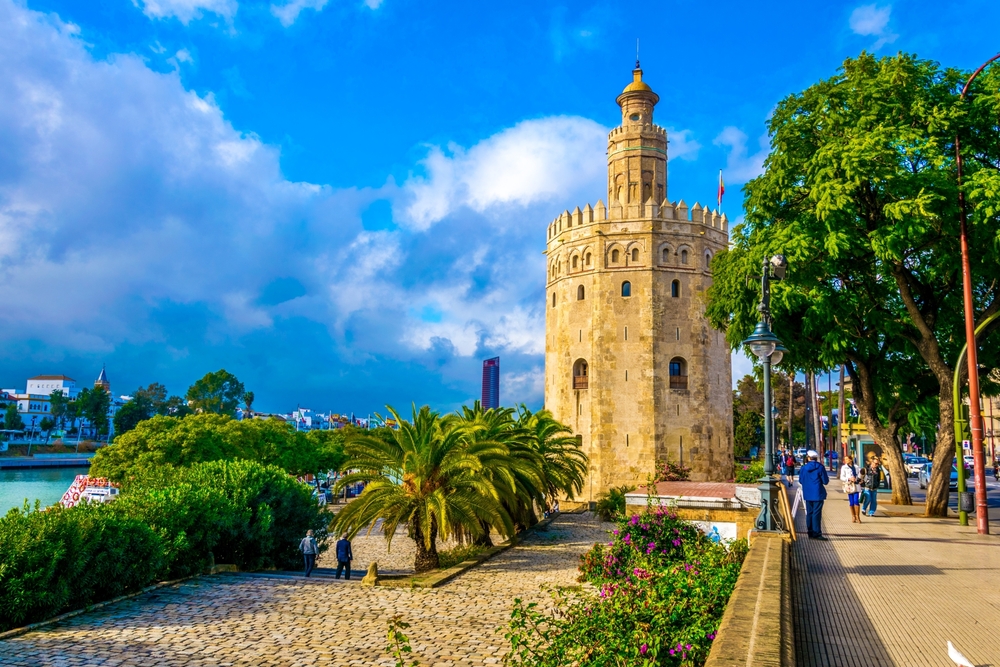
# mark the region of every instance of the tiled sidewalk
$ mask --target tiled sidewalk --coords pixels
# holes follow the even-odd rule
[[[609,526],[589,515],[562,514],[544,531],[529,535],[519,544],[437,589],[370,588],[342,581],[223,575],[195,579],[128,600],[0,643],[0,664],[4,667],[155,667],[302,666],[361,667],[394,665],[384,650],[388,619],[397,613],[413,625],[406,632],[423,667],[483,667],[499,664],[509,645],[497,629],[507,626],[515,596],[547,605],[549,598],[542,585],[575,585],[580,555],[597,541],[606,539]]]
[[[862,524],[852,524],[845,496],[832,481],[823,516],[827,543],[806,538],[803,509],[795,519],[800,538],[793,545],[793,586],[797,667],[953,667],[945,648],[948,639],[977,666],[1000,667],[1000,535],[979,536],[973,527],[959,527],[956,520],[927,519],[921,516],[889,517],[880,512],[873,518],[864,517]]]

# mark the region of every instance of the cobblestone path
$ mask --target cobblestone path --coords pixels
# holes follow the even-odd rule
[[[233,575],[203,577],[119,603],[0,643],[0,666],[119,666],[332,665],[336,666],[393,665],[393,661],[383,652],[388,619],[398,612],[411,626],[407,631],[416,656],[424,667],[498,665],[507,643],[495,629],[506,625],[515,596],[545,602],[548,598],[541,585],[576,585],[578,557],[597,541],[606,539],[608,527],[589,514],[561,514],[546,531],[528,536],[524,542],[437,589],[421,590],[363,587],[353,582],[255,578]]]
[[[823,513],[824,532],[830,541],[825,542],[806,539],[803,511],[796,517],[800,538],[793,546],[793,591],[797,661],[798,667],[944,667],[955,664],[948,659],[946,644],[949,640],[977,666],[1000,665],[1000,590],[1000,537],[977,535],[974,526],[960,527],[955,519],[933,519],[901,515],[903,510],[880,503],[876,517],[864,517],[862,524],[852,524],[839,482],[831,481]]]

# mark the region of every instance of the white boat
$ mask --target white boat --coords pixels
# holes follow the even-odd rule
[[[95,502],[108,502],[115,499],[120,492],[118,485],[105,478],[94,478],[87,475],[77,475],[74,481],[61,499],[61,504],[66,507],[73,507],[82,501]]]

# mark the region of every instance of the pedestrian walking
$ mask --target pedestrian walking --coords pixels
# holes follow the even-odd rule
[[[351,580],[351,562],[353,559],[353,555],[351,547],[351,542],[348,540],[346,532],[336,544],[337,567],[336,572],[336,578],[339,579],[342,571],[346,570],[346,579]]]
[[[847,455],[840,470],[839,478],[843,484],[843,490],[848,497],[849,507],[852,517],[852,523],[861,523],[860,515],[861,511],[859,497],[859,473],[853,462],[853,456]]]
[[[864,490],[864,497],[862,503],[862,514],[867,513],[868,516],[874,516],[877,506],[878,501],[877,496],[881,481],[881,469],[880,462],[877,456],[872,456],[865,470],[865,476],[862,483]]]
[[[303,555],[305,568],[305,577],[310,577],[311,572],[315,569],[315,564],[318,553],[318,546],[314,536],[313,530],[308,530],[306,536],[300,542],[299,548]]]
[[[795,460],[792,451],[786,452],[785,465],[785,474],[788,480],[789,489],[793,481],[795,464]]]
[[[827,496],[826,486],[829,482],[829,477],[825,467],[819,460],[820,456],[818,452],[811,450],[807,453],[808,462],[799,470],[799,483],[806,506],[807,533],[810,538],[824,541],[828,539],[822,535],[822,511],[824,502]]]
[[[1000,481],[1000,461],[995,461],[993,468],[994,477],[996,481]]]

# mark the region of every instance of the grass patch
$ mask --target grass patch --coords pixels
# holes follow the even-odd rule
[[[446,569],[455,566],[462,562],[476,557],[487,551],[488,547],[473,545],[460,545],[453,548],[439,552],[439,568]]]

